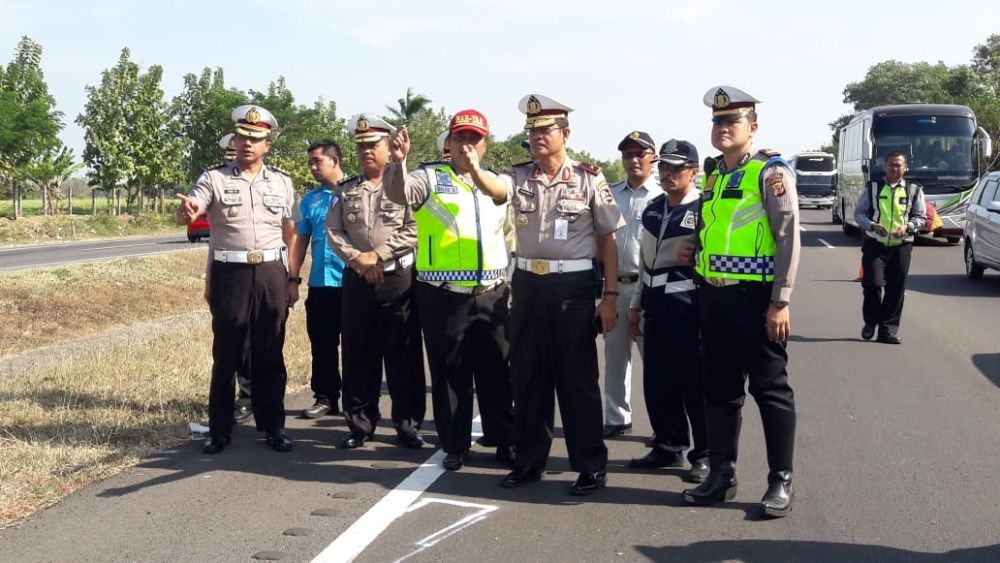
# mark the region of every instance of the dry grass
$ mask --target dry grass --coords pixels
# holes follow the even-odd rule
[[[211,362],[210,347],[212,335],[208,321],[159,336],[151,343],[123,342],[91,351],[83,356],[56,366],[0,378],[0,501],[0,528],[53,503],[80,487],[120,471],[153,452],[184,441],[188,438],[187,421],[205,421]],[[285,353],[289,374],[289,392],[307,384],[311,358],[302,307],[297,307],[289,318]]]
[[[203,295],[206,249],[200,248],[140,259],[125,259],[70,265],[66,267],[26,270],[0,273],[0,357],[53,343],[72,340],[102,332],[110,327],[204,309]]]

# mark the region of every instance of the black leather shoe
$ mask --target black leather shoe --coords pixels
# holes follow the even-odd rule
[[[302,417],[309,419],[318,419],[332,412],[331,405],[325,401],[316,401],[312,406],[302,411]]]
[[[461,453],[451,453],[447,454],[442,463],[442,466],[449,471],[455,471],[460,469],[463,467],[467,457],[467,452],[463,452]]]
[[[514,446],[497,446],[495,455],[496,459],[506,466],[509,467],[514,467],[516,458],[516,454]]]
[[[275,451],[280,452],[288,452],[292,450],[293,446],[292,440],[287,437],[283,431],[279,430],[266,433],[266,441],[268,446]]]
[[[645,447],[650,448],[654,447],[656,443],[656,438],[655,433],[649,437],[644,443]]]
[[[880,334],[877,340],[877,342],[897,345],[902,343],[902,338],[896,335],[888,334]]]
[[[786,516],[792,511],[792,502],[794,498],[794,490],[792,486],[792,475],[791,471],[778,471],[769,473],[768,478],[768,488],[761,501],[762,508],[765,515],[778,518]]]
[[[635,458],[630,461],[629,466],[638,469],[646,469],[670,467],[682,467],[684,464],[684,457],[681,453],[671,452],[659,447],[653,447],[646,456],[639,458]]]
[[[704,506],[715,504],[720,502],[732,500],[735,496],[737,489],[737,483],[734,466],[731,462],[723,464],[716,469],[712,469],[706,481],[696,488],[684,490],[682,494],[684,501],[691,505]]]
[[[589,495],[606,486],[606,474],[603,470],[596,472],[586,472],[580,473],[579,477],[571,487],[569,493],[573,495]]]
[[[542,478],[542,470],[538,468],[526,467],[518,467],[511,472],[500,482],[500,486],[506,488],[515,488],[528,483],[537,481]]]
[[[875,333],[876,326],[869,324],[865,324],[862,330],[861,335],[864,340],[870,340],[874,337]]]
[[[631,434],[632,426],[631,422],[626,424],[618,425],[605,425],[602,434],[604,438],[610,438],[619,436],[625,434]]]
[[[247,405],[236,405],[234,408],[234,422],[241,422],[249,418],[253,413],[251,408]]]
[[[366,439],[362,436],[352,436],[345,437],[340,443],[340,448],[347,449],[353,449],[361,447],[365,444]]]
[[[412,449],[420,449],[425,443],[418,434],[400,434],[397,438],[398,445],[405,448]]]
[[[210,436],[208,440],[204,443],[202,450],[204,454],[216,454],[222,452],[228,445],[231,441],[230,436]]]
[[[686,482],[699,484],[705,482],[710,473],[710,468],[706,463],[695,461],[697,462],[692,463],[690,469],[682,478]]]

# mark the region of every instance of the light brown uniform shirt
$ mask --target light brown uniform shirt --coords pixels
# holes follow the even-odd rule
[[[570,259],[592,259],[595,255],[595,235],[613,234],[624,222],[603,174],[595,167],[567,159],[551,179],[534,162],[515,166],[512,170],[499,176],[506,183],[515,225],[518,256],[531,259],[565,260]]]
[[[355,177],[340,183],[341,196],[328,213],[326,225],[331,248],[345,261],[353,260],[363,252],[375,251],[382,261],[388,261],[411,253],[417,241],[417,226],[410,207],[393,202],[387,196],[381,183],[376,186],[360,177]]]
[[[296,204],[296,197],[290,177],[278,169],[263,165],[254,178],[243,172],[234,160],[206,171],[197,179],[189,196],[199,204],[201,209],[206,210],[211,226],[210,251],[219,250],[267,250],[284,247],[282,227],[285,222],[291,222]]]

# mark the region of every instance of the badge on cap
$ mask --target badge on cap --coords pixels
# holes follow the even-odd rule
[[[255,124],[259,122],[260,118],[260,115],[256,107],[251,107],[248,111],[245,116],[246,121],[251,124]]]
[[[356,128],[356,132],[362,133],[368,131],[370,125],[367,119],[362,115],[357,122]]]
[[[633,131],[633,132],[629,134],[629,138],[633,140],[635,140],[639,139],[641,135],[639,131]]]
[[[720,109],[730,105],[730,98],[723,89],[719,88],[716,92],[713,103],[713,107]]]
[[[542,108],[540,103],[536,97],[533,94],[529,99],[527,103],[527,113],[529,116],[537,114],[541,112]]]

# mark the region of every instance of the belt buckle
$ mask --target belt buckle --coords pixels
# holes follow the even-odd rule
[[[471,292],[473,296],[478,296],[483,294],[489,289],[487,286],[481,285],[477,285],[472,288],[472,292]]]
[[[712,286],[720,288],[726,286],[726,280],[723,278],[704,278]]]
[[[247,263],[253,265],[262,263],[264,258],[264,252],[260,250],[252,250],[247,252]]]
[[[547,275],[550,271],[549,260],[533,260],[532,262],[531,271],[538,275]]]

